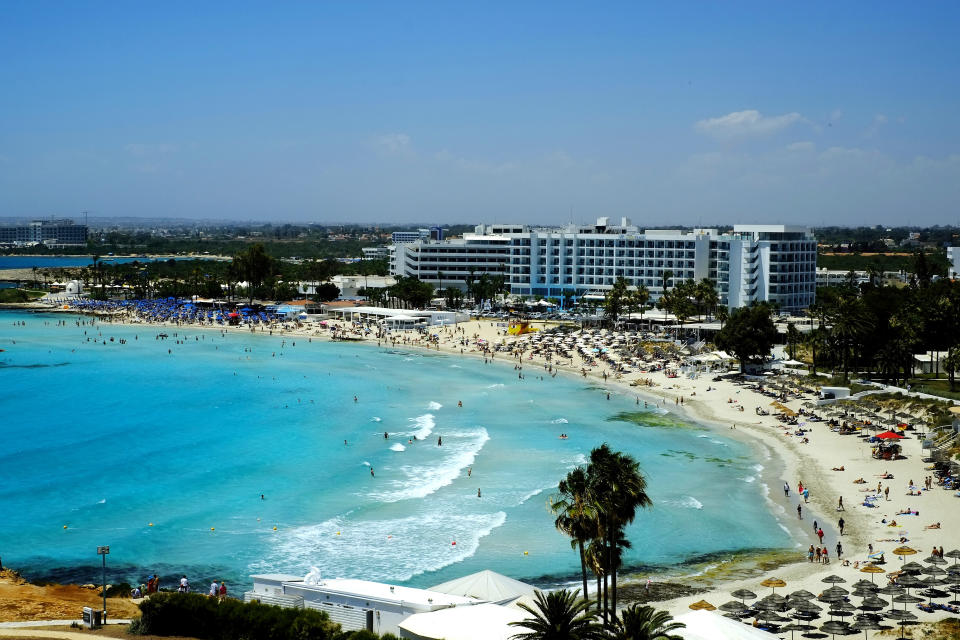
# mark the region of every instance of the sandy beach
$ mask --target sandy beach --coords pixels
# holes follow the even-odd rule
[[[923,561],[935,546],[949,551],[960,546],[960,498],[938,486],[910,496],[909,483],[922,486],[925,478],[934,474],[924,460],[921,440],[912,435],[900,442],[906,459],[890,461],[872,459],[869,445],[858,437],[832,432],[826,422],[807,422],[804,436],[793,435],[797,427],[786,427],[772,415],[757,415],[754,408],[770,409],[771,398],[727,379],[715,380],[713,374],[668,378],[664,371],[631,373],[620,376],[607,364],[586,359],[574,352],[568,360],[550,362],[527,351],[520,361],[515,353],[497,352],[491,356],[497,361],[510,360],[523,366],[522,375],[572,375],[588,378],[611,393],[637,398],[637,403],[654,403],[754,445],[771,508],[793,535],[796,554],[785,554],[790,561],[764,573],[757,565],[730,573],[724,565],[708,568],[702,575],[684,577],[681,582],[703,588],[704,592],[658,603],[678,616],[686,612],[690,604],[703,598],[716,606],[733,599],[730,592],[743,588],[762,596],[771,593],[759,583],[774,575],[785,582],[784,594],[803,588],[817,595],[830,585],[821,582],[828,575],[838,575],[850,584],[873,577],[879,585],[888,583],[884,573],[873,576],[859,571],[868,559],[869,546],[885,555],[885,564],[879,565],[887,572],[897,571],[903,562],[892,551],[903,543],[918,552],[905,561]],[[490,357],[477,344],[516,346],[528,342],[528,337],[507,336],[504,323],[490,320],[475,320],[452,327],[431,328],[432,339],[413,331],[392,333],[388,340],[351,326],[306,324],[256,328],[257,333],[271,331],[275,335],[303,336],[317,339],[350,338],[378,346],[423,348],[470,357]],[[829,564],[807,561],[807,549],[811,544],[829,549]],[[251,332],[247,327],[171,325],[182,331],[206,330]],[[942,611],[925,613],[909,605],[923,622],[952,616]],[[864,497],[875,493],[879,482],[882,486],[876,509],[863,506]],[[786,406],[797,412],[811,396],[785,401]],[[810,491],[808,503],[796,492],[800,483]],[[813,521],[824,530],[823,542],[814,534]],[[105,322],[130,322],[130,318],[112,316]],[[836,543],[842,544],[842,559],[837,558]],[[638,378],[650,385],[630,386]],[[841,537],[838,525],[841,516],[845,526]],[[802,518],[796,517],[798,503],[802,505]],[[918,511],[918,515],[901,515],[906,510]],[[879,478],[886,471],[894,476],[890,479]],[[838,510],[838,499],[843,498],[844,510]],[[789,496],[784,494],[784,483],[790,487]],[[853,481],[863,477],[862,485]]]

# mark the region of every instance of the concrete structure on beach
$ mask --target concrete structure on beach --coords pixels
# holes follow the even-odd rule
[[[667,288],[686,280],[713,279],[721,302],[732,309],[758,301],[776,302],[782,310],[793,311],[808,307],[814,300],[816,281],[816,240],[810,228],[785,225],[737,225],[727,234],[714,229],[672,230],[641,230],[624,217],[618,225],[600,217],[595,224],[548,228],[523,225],[478,225],[474,233],[447,240],[418,239],[394,243],[391,267],[392,274],[414,277],[432,284],[465,288],[468,278],[487,274],[504,277],[511,294],[558,298],[565,302],[584,296],[602,296],[622,276],[632,286],[646,285],[654,302],[664,293],[663,278],[668,275]]]

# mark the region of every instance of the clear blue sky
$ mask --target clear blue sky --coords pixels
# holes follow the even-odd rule
[[[475,3],[440,2],[328,3],[0,1],[0,216],[66,215],[161,216],[303,221],[542,222],[586,221],[600,215],[629,216],[640,225],[775,222],[822,224],[958,224],[960,214],[960,2]]]

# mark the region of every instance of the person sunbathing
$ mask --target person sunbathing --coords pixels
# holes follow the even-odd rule
[[[844,465],[839,467],[833,467],[832,470],[835,471],[845,471]]]
[[[941,524],[940,522],[936,522],[936,523],[929,525],[926,526],[925,529],[939,529],[941,528]]]
[[[894,527],[898,526],[896,520],[891,520],[890,523],[887,524],[888,527]]]
[[[886,472],[880,476],[877,476],[883,479],[892,479],[894,478],[893,474],[889,473],[890,472]]]
[[[897,515],[919,515],[919,511],[913,510],[909,508],[904,509],[897,512]]]
[[[854,484],[864,484],[866,483],[865,479],[861,477],[856,480],[853,481]]]

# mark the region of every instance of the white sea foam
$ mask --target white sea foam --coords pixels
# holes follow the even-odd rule
[[[413,424],[416,430],[406,433],[402,434],[406,436],[414,436],[419,440],[425,440],[430,436],[435,426],[434,416],[431,414],[426,414],[409,419]]]
[[[385,490],[367,494],[381,502],[394,502],[425,497],[452,483],[460,474],[462,469],[473,465],[476,456],[490,438],[486,430],[482,427],[473,430],[444,433],[444,443],[440,459],[428,464],[402,466],[392,472],[393,478],[384,481],[382,485]]]
[[[550,421],[553,424],[567,424],[568,420],[565,418],[558,418]]]
[[[370,467],[371,465],[368,461],[364,461],[361,463],[365,466]]]
[[[551,485],[539,488],[528,492],[522,495],[522,496],[517,504],[521,505],[525,503],[529,500],[541,494],[546,491],[556,489],[556,484],[551,484]]]
[[[674,506],[685,508],[690,508],[699,510],[703,508],[703,504],[698,500],[691,496],[684,496],[677,499],[670,499],[664,500],[664,503]]]
[[[433,401],[431,401],[430,403],[429,401],[427,408],[432,411],[436,411],[442,408],[443,405],[437,402]]]
[[[284,571],[302,573],[305,566],[323,566],[325,575],[333,577],[355,576],[361,567],[364,579],[404,581],[423,573],[437,570],[472,557],[479,547],[481,540],[506,522],[506,515],[503,511],[484,514],[457,513],[446,511],[429,511],[403,518],[379,520],[366,520],[340,516],[316,525],[300,527],[270,537],[274,545],[273,553],[253,567],[258,570]]]
[[[371,421],[376,422],[381,422],[382,419],[380,417],[376,416],[375,416],[371,418]]]
[[[502,383],[497,383],[489,385],[485,388],[490,389],[498,389],[503,388],[506,386]]]
[[[399,443],[395,443],[390,446],[390,450],[397,452],[400,452],[405,451],[406,447],[403,445]]]
[[[106,502],[106,498],[103,498],[96,503],[99,504],[105,504]]]
[[[456,368],[458,369],[463,368],[459,365],[455,364],[451,364],[450,367],[451,368]]]

